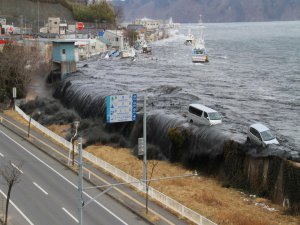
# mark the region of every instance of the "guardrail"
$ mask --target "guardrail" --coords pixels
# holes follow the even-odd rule
[[[171,209],[182,216],[197,224],[204,225],[217,225],[217,224],[208,219],[196,212],[190,209],[178,202],[164,194],[149,186],[148,192],[149,196],[163,204],[167,208]],[[144,183],[121,170],[117,168],[103,160],[95,156],[84,150],[82,151],[83,157],[106,171],[128,183],[135,188],[140,191],[145,193],[146,188]],[[43,126],[31,118],[31,125],[35,126],[38,129],[45,134],[64,146],[70,150],[72,149],[72,143],[66,140]],[[25,120],[29,121],[30,117],[23,112],[17,105],[15,109]]]

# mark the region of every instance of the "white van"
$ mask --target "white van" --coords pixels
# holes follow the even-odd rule
[[[219,113],[216,111],[203,105],[199,104],[190,104],[189,106],[187,118],[188,120],[188,122],[203,125],[207,125],[211,126],[212,125],[220,124],[222,123],[222,119]]]

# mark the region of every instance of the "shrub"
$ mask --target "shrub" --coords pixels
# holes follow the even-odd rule
[[[73,13],[75,20],[79,21],[88,22],[95,22],[96,20],[102,22],[100,21],[105,21],[109,23],[115,23],[115,13],[111,5],[105,1],[101,1],[100,3],[91,4],[87,6],[77,4],[73,5]]]
[[[181,157],[183,154],[184,149],[187,145],[188,139],[188,133],[186,129],[181,129],[178,127],[174,127],[176,128],[169,128],[168,131],[167,135],[170,140],[172,144],[171,149],[170,160],[173,161],[178,161]]]

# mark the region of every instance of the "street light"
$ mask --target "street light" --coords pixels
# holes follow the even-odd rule
[[[30,138],[30,134],[31,122],[34,112],[33,111],[30,115],[30,117],[28,127],[28,138]],[[39,111],[36,113],[39,115],[42,113]]]
[[[73,137],[72,137],[70,141],[71,141],[72,145],[72,166],[74,166],[74,161],[75,161],[74,157],[75,159],[74,143],[75,140],[77,135],[77,132],[80,122],[76,120],[73,122],[73,124],[75,128],[75,133]],[[69,152],[69,157],[68,164],[69,166],[70,158],[70,150]]]
[[[84,204],[82,195],[83,189],[83,171],[82,154],[82,138],[80,137],[79,136],[77,140],[78,146],[79,159],[78,162],[79,169],[78,176],[78,185],[79,205],[78,203],[79,216],[78,221],[79,219],[79,224],[82,225],[83,223],[83,208]]]

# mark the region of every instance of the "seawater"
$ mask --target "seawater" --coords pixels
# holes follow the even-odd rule
[[[180,119],[184,119],[189,103],[200,103],[219,111],[223,117],[223,125],[216,127],[229,136],[241,142],[245,141],[247,129],[250,124],[258,122],[267,125],[278,138],[282,148],[288,151],[300,151],[300,39],[300,21],[292,22],[233,23],[211,24],[205,24],[204,36],[210,62],[206,64],[192,64],[191,59],[191,47],[183,45],[189,28],[196,37],[200,33],[199,24],[181,24],[178,34],[170,38],[152,43],[152,55],[139,55],[136,61],[117,59],[105,59],[98,57],[79,63],[79,72],[68,77],[66,81],[71,81],[70,85],[75,98],[81,98],[92,102],[93,98],[110,95],[133,93],[137,93],[139,100],[138,109],[142,109],[142,98],[146,92],[149,114],[165,114],[175,116]],[[94,105],[95,111],[100,110]],[[82,67],[85,63],[88,67]]]

